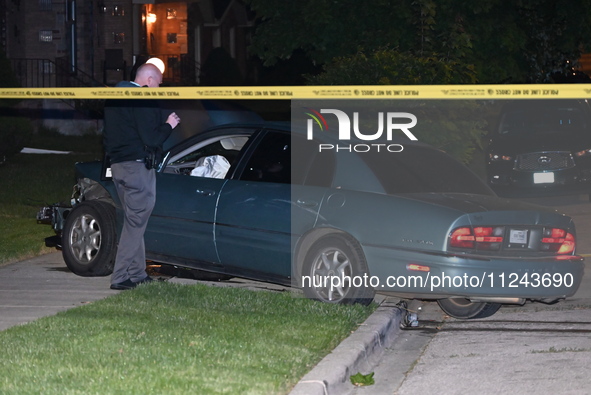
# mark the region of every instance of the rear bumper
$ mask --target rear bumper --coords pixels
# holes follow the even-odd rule
[[[449,255],[439,255],[406,251],[396,251],[373,248],[366,248],[366,254],[371,275],[376,277],[374,289],[381,293],[406,294],[412,297],[431,299],[454,297],[475,298],[511,298],[535,300],[548,302],[566,298],[574,295],[580,286],[584,271],[584,259],[579,256],[532,258],[495,258]]]
[[[550,171],[519,171],[502,164],[489,164],[487,171],[487,180],[490,187],[501,196],[507,196],[535,194],[547,194],[551,195],[569,193],[587,193],[591,192],[591,167],[577,166],[569,169]],[[540,173],[551,174],[554,182],[542,182],[536,183],[534,175]]]

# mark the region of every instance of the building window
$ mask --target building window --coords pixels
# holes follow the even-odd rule
[[[51,11],[52,9],[52,0],[39,0],[39,10],[44,11]]]
[[[52,42],[53,40],[53,31],[51,30],[43,30],[39,31],[39,41],[42,42]]]
[[[177,43],[177,33],[167,33],[167,43],[169,44],[173,44]]]
[[[113,8],[112,12],[112,16],[125,16],[125,10],[123,6],[121,5],[114,5]]]
[[[113,39],[113,44],[123,44],[125,41],[125,33],[119,32],[114,32],[112,33]]]
[[[177,17],[177,13],[176,9],[170,8],[168,8],[167,11],[167,19],[176,19]]]

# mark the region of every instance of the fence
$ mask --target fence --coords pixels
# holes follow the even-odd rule
[[[19,82],[21,87],[38,87],[42,88],[51,87],[97,87],[103,85],[91,76],[79,70],[71,73],[67,59],[63,58],[58,58],[54,61],[47,59],[10,59],[12,68]]]

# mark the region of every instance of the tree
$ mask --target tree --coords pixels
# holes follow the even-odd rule
[[[551,76],[567,69],[591,43],[591,0],[574,0],[566,4],[548,0],[484,0],[461,2],[453,0],[301,0],[296,2],[271,0],[248,0],[259,18],[250,50],[268,66],[290,58],[295,51],[303,52],[314,65],[322,66],[320,74],[306,76],[309,83],[317,85],[385,85],[494,83],[529,83],[552,82]],[[464,162],[468,162],[475,148],[480,146],[491,107],[474,101],[458,103],[413,103],[408,110],[421,116],[422,121],[417,132],[421,141],[437,146]]]
[[[307,81],[314,85],[346,85],[350,84],[363,85],[408,85],[457,84],[476,83],[476,77],[473,67],[457,61],[446,59],[443,55],[435,53],[421,56],[406,52],[402,53],[395,49],[380,49],[368,55],[362,52],[349,56],[335,58],[324,66],[323,73],[307,76]]]
[[[451,0],[376,0],[361,2],[357,0],[301,0],[297,2],[269,0],[249,0],[250,5],[259,18],[251,47],[251,51],[265,61],[265,65],[272,65],[280,59],[288,59],[295,50],[302,50],[314,64],[324,65],[336,58],[353,56],[358,53],[371,54],[379,50],[389,49],[414,56],[433,57],[473,65],[477,83],[509,83],[548,82],[552,72],[567,67],[566,60],[577,60],[582,50],[591,45],[591,0],[572,0],[566,7],[563,3],[547,0],[480,0],[476,2],[460,2]]]

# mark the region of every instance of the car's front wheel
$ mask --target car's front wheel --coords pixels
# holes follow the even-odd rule
[[[96,201],[86,201],[76,206],[68,215],[62,234],[62,254],[67,267],[74,273],[81,276],[104,276],[112,274],[117,246],[116,219],[114,207],[107,203]]]
[[[349,304],[358,303],[368,306],[374,299],[374,290],[363,281],[365,275],[369,272],[363,252],[358,244],[352,237],[343,235],[331,235],[321,239],[312,246],[306,256],[303,267],[301,283],[306,296],[323,302]]]
[[[470,319],[485,318],[491,316],[497,312],[502,305],[498,303],[482,302],[471,302],[470,300],[463,298],[449,298],[445,299],[436,300],[442,310],[447,314],[452,317],[460,319]]]

